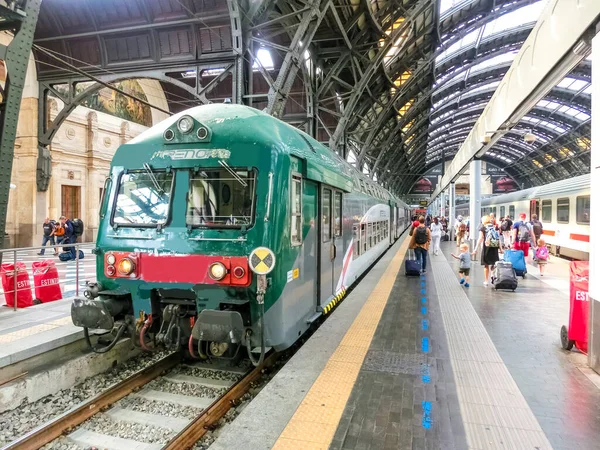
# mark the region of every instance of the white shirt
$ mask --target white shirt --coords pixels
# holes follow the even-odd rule
[[[430,226],[431,234],[433,236],[441,236],[442,232],[442,228],[443,228],[441,223],[435,224],[433,221]]]

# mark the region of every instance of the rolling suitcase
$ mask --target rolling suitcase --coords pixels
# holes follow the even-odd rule
[[[505,290],[510,290],[514,291],[518,286],[517,275],[511,263],[504,261],[498,261],[495,266],[492,281],[494,285],[496,290],[502,289]]]
[[[447,232],[442,236],[441,241],[446,242],[450,240],[449,235]]]
[[[505,250],[503,259],[507,262],[510,262],[517,275],[518,276],[522,276],[524,279],[527,271],[524,253],[522,250]]]
[[[405,262],[405,272],[406,276],[420,276],[421,266],[419,262],[414,257],[414,253],[410,249],[408,256]]]

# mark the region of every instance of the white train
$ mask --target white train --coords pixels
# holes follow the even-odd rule
[[[494,212],[497,219],[508,214],[513,220],[518,220],[519,214],[526,213],[529,221],[532,214],[537,214],[543,225],[544,230],[543,237],[550,246],[552,253],[570,258],[581,260],[589,260],[590,220],[590,174],[515,192],[492,197],[482,200],[482,216]],[[469,204],[456,205],[456,215],[469,216]]]

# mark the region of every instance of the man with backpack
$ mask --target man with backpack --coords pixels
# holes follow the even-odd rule
[[[532,218],[531,222],[533,233],[535,237],[535,242],[539,241],[540,238],[543,233],[543,227],[542,222],[538,220],[538,216],[536,214],[532,214],[531,218]]]
[[[76,237],[75,235],[72,221],[63,216],[59,219],[64,229],[64,237],[62,243],[64,245],[74,244],[76,241]],[[65,251],[71,254],[73,260],[76,256],[76,251],[74,246],[69,248]]]
[[[426,273],[427,257],[427,252],[428,252],[431,240],[431,232],[425,225],[425,218],[421,215],[419,218],[419,226],[414,229],[409,245],[409,249],[414,249],[416,260],[421,264],[421,273]]]
[[[503,245],[505,249],[510,249],[512,245],[511,240],[511,232],[513,223],[509,215],[507,215],[501,220],[500,225],[500,230],[502,234],[503,238]]]
[[[45,247],[49,241],[52,246],[56,245],[55,238],[55,222],[47,217],[42,225],[43,229],[43,237],[41,247]],[[38,255],[45,255],[45,249],[46,248],[42,248]],[[54,248],[55,254],[56,256],[58,253],[57,248]]]
[[[514,250],[521,250],[524,252],[524,256],[527,257],[529,253],[530,243],[533,239],[534,246],[536,246],[536,242],[535,237],[531,224],[527,222],[525,213],[520,213],[520,220],[513,224],[513,234]]]

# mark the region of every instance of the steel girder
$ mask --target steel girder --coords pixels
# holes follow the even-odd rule
[[[302,13],[302,17],[287,52],[280,69],[276,80],[269,90],[266,112],[280,118],[283,113],[290,91],[294,82],[301,63],[301,54],[304,50],[303,49],[309,48],[313,38],[331,4],[331,1],[313,0],[307,0],[306,6],[308,9]]]
[[[24,2],[20,2],[18,8],[11,9],[0,5],[0,17],[2,21],[2,29],[11,31],[13,35],[11,42],[6,46],[0,46],[0,56],[6,67],[6,83],[1,93],[0,114],[0,247],[3,249],[11,178],[14,155],[14,149],[22,97],[23,89],[25,85],[26,74],[39,12],[42,0],[28,0]],[[49,172],[51,166],[49,155],[40,148],[38,163],[38,174],[42,168]],[[38,185],[47,185],[47,179],[38,175],[37,179]]]
[[[351,96],[344,106],[345,106],[344,114],[340,119],[330,141],[330,148],[336,150],[339,144],[345,130],[355,113],[357,106],[360,102],[367,87],[376,73],[380,70],[385,57],[388,53],[396,41],[402,36],[406,36],[419,20],[422,21],[425,30],[428,26],[432,26],[431,0],[420,0],[409,10],[406,19],[399,27],[392,31],[388,39],[384,41],[384,45],[380,47],[371,62],[363,72],[361,78],[355,86]],[[409,45],[410,41],[414,38],[414,33],[410,38],[406,39],[402,46]]]

